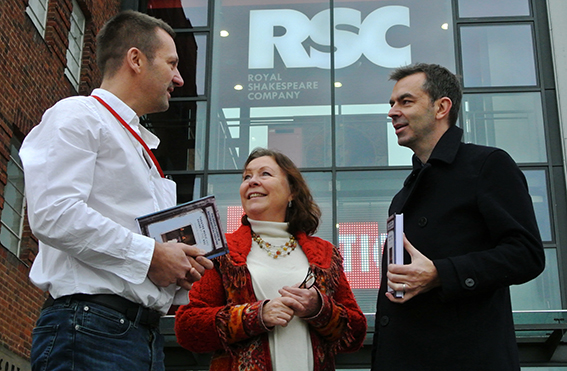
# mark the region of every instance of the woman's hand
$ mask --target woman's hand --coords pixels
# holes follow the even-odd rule
[[[290,306],[294,304],[292,299],[288,298],[281,297],[269,300],[264,306],[262,310],[262,318],[266,326],[270,328],[272,327],[279,326],[286,327],[289,322],[293,319],[294,315],[294,311]]]
[[[290,303],[288,304],[295,314],[302,318],[313,317],[321,310],[322,302],[319,292],[313,286],[310,289],[300,288],[296,285],[292,287],[286,286],[279,290],[279,292],[283,298],[291,299]]]

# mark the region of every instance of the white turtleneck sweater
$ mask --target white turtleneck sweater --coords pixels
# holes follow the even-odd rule
[[[274,259],[253,240],[250,253],[247,258],[247,265],[251,275],[254,291],[258,300],[274,299],[281,296],[277,291],[284,286],[291,286],[302,282],[307,274],[309,264],[306,256],[299,245],[290,255]],[[273,370],[278,371],[313,370],[313,354],[308,324],[296,315],[286,327],[277,326],[269,334],[269,341]],[[279,247],[289,241],[290,236],[287,232],[288,223],[259,221],[248,219],[253,232],[260,236],[264,241]]]

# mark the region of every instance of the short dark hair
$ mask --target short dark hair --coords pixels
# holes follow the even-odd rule
[[[151,62],[155,56],[155,52],[160,46],[156,31],[160,28],[167,32],[174,39],[175,33],[172,27],[162,20],[153,17],[143,13],[131,10],[127,10],[119,13],[106,22],[100,31],[97,36],[97,64],[103,76],[111,77],[121,66],[128,50],[133,47],[138,48],[148,59]]]
[[[299,232],[305,232],[308,236],[315,233],[319,225],[321,214],[320,208],[314,201],[309,188],[300,171],[289,157],[278,151],[264,148],[256,148],[249,155],[244,165],[244,169],[253,160],[261,157],[268,156],[273,158],[286,175],[293,198],[291,206],[287,208],[285,220],[289,224],[288,229],[288,233],[295,235]],[[249,225],[247,215],[243,215],[242,220],[242,224]]]
[[[457,121],[459,113],[462,97],[462,88],[461,83],[458,77],[443,66],[436,64],[417,63],[415,64],[398,68],[390,74],[390,80],[398,81],[408,76],[418,73],[424,73],[426,77],[423,86],[423,90],[430,96],[432,103],[443,97],[448,97],[452,102],[452,106],[449,113],[449,122],[451,126],[455,125]]]

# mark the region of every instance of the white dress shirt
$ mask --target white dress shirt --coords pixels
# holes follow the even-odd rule
[[[156,168],[139,143],[104,106],[92,97],[76,96],[62,100],[46,111],[40,124],[33,129],[24,140],[20,152],[24,170],[29,222],[34,235],[39,239],[39,252],[30,271],[30,278],[35,285],[49,292],[55,298],[76,293],[98,294],[103,293],[114,293],[140,304],[165,313],[171,304],[177,288],[174,284],[166,288],[156,287],[147,276],[154,248],[154,240],[139,234],[135,218],[155,211],[174,206],[176,202],[175,182],[161,177]],[[107,102],[142,138],[150,148],[157,148],[159,139],[139,124],[139,119],[133,110],[108,91],[97,89],[92,92]]]

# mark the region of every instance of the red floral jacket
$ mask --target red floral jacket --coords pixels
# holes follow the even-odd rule
[[[198,353],[213,352],[210,369],[215,371],[242,370],[272,370],[268,336],[269,330],[262,323],[260,313],[264,302],[257,299],[254,293],[250,274],[246,265],[247,256],[251,248],[251,231],[249,226],[241,226],[236,232],[226,235],[230,253],[215,259],[215,269],[206,271],[201,280],[195,283],[190,291],[190,303],[179,308],[176,314],[175,329],[178,343],[185,348]],[[335,371],[335,353],[340,352],[354,352],[360,348],[366,335],[366,320],[355,299],[342,268],[342,258],[337,248],[330,243],[317,237],[310,237],[301,232],[296,237],[310,264],[317,277],[316,285],[323,299],[323,308],[317,316],[306,320],[309,325],[314,357],[314,371]]]

